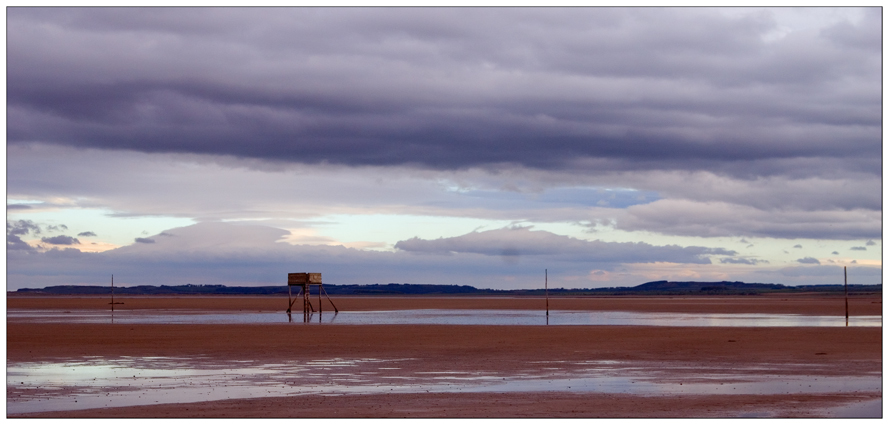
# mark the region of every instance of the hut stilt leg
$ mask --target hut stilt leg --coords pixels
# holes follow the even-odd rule
[[[305,289],[303,293],[303,300],[304,318],[304,322],[308,321],[308,287],[307,285],[303,285],[304,289]]]
[[[299,297],[301,295],[302,291],[300,291],[297,295],[297,296],[292,298],[292,302],[291,300],[287,311],[290,312],[291,312],[292,306]]]
[[[327,298],[335,310],[336,313],[338,313],[338,310],[335,305],[330,298],[326,291],[326,290],[323,289],[323,286],[320,287],[320,288],[324,293]]]

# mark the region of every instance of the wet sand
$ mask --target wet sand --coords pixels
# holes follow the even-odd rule
[[[324,326],[262,325],[180,325],[26,324],[7,321],[7,362],[73,359],[89,356],[202,356],[210,359],[279,361],[339,358],[420,359],[410,365],[418,371],[450,370],[467,371],[491,370],[506,374],[525,369],[535,362],[609,360],[649,364],[678,363],[716,369],[742,368],[767,363],[776,367],[775,374],[817,374],[826,378],[879,373],[882,369],[882,328],[757,328],[609,326],[461,326],[439,325],[346,325]],[[882,394],[858,393],[775,395],[743,395],[639,396],[619,394],[544,392],[510,393],[452,393],[274,397],[42,413],[22,415],[32,417],[543,417],[716,417],[767,416],[790,417],[829,416],[832,409],[854,402],[866,402],[880,398]],[[780,297],[638,297],[550,299],[550,308],[565,309],[682,312],[733,312],[829,314],[843,314],[842,297],[788,296]],[[340,310],[415,308],[539,308],[540,298],[417,298],[413,297],[365,298],[334,298]],[[287,303],[279,297],[120,297],[121,308],[170,308],[275,311]],[[61,309],[107,309],[107,298],[7,297],[8,308]],[[850,309],[854,314],[881,315],[880,296],[851,298]]]
[[[599,297],[550,297],[549,306],[552,310],[618,311],[700,313],[764,313],[844,316],[844,300],[841,295],[773,294],[758,296],[705,296],[693,297],[653,296],[649,297],[629,296]],[[413,309],[545,309],[545,300],[541,297],[403,297],[332,297],[336,307],[344,311],[396,310]],[[287,308],[286,295],[280,296],[215,296],[211,297],[191,296],[118,296],[115,301],[125,303],[117,309],[190,309],[232,311],[280,311]],[[11,296],[7,298],[7,308],[76,310],[83,309],[108,309],[109,297],[33,297]],[[882,297],[877,295],[853,296],[849,299],[850,315],[880,315],[882,311]],[[323,298],[323,309],[332,311],[330,303]],[[317,307],[317,296],[313,295],[312,302]]]

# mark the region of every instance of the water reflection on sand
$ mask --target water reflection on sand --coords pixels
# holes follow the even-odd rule
[[[327,395],[438,392],[517,392],[560,391],[633,394],[637,395],[800,394],[845,393],[857,392],[881,393],[881,377],[879,373],[860,376],[832,376],[808,374],[809,365],[798,365],[799,374],[787,374],[787,365],[780,366],[784,373],[777,373],[777,366],[765,364],[739,369],[707,369],[696,365],[664,364],[653,365],[617,361],[555,362],[536,362],[520,372],[425,370],[417,367],[418,359],[322,359],[310,361],[291,361],[271,364],[251,361],[222,361],[197,358],[125,357],[110,359],[94,357],[68,362],[33,362],[11,363],[7,364],[7,413],[11,414],[78,409],[313,394]]]
[[[543,311],[527,310],[464,310],[425,309],[419,310],[367,311],[314,314],[310,315],[310,323],[376,325],[405,324],[484,325],[598,325],[671,326],[762,327],[828,327],[847,326],[846,318],[839,316],[821,316],[784,314],[663,313],[619,311],[550,311],[548,319]],[[302,324],[302,314],[290,318],[284,312],[225,312],[198,310],[127,310],[114,312],[93,310],[73,311],[9,309],[7,313],[7,320],[45,323],[109,323],[134,324],[220,324],[293,323]],[[882,316],[851,316],[848,321],[848,326],[880,327],[882,323]]]

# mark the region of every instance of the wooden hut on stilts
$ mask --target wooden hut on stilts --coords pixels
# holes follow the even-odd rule
[[[321,273],[288,273],[288,308],[286,311],[290,316],[294,302],[302,295],[303,303],[304,322],[308,322],[311,315],[315,310],[310,298],[310,289],[313,285],[318,287],[319,321],[320,321],[323,310],[321,295],[324,294],[334,309],[337,314],[338,310],[323,287]],[[299,291],[296,297],[292,297],[292,287],[299,286]]]

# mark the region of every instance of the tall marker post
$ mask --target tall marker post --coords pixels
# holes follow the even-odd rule
[[[117,304],[125,304],[122,302],[115,302],[114,299],[114,294],[113,277],[113,273],[111,276],[111,302],[109,303],[111,306],[111,311],[114,312],[114,305]]]
[[[844,268],[844,284],[845,306],[845,312],[846,326],[848,327],[849,314],[848,301],[848,290],[847,273],[845,265]]]
[[[548,303],[548,271],[549,270],[545,269],[545,288],[546,308],[546,316],[548,319],[549,314]]]

